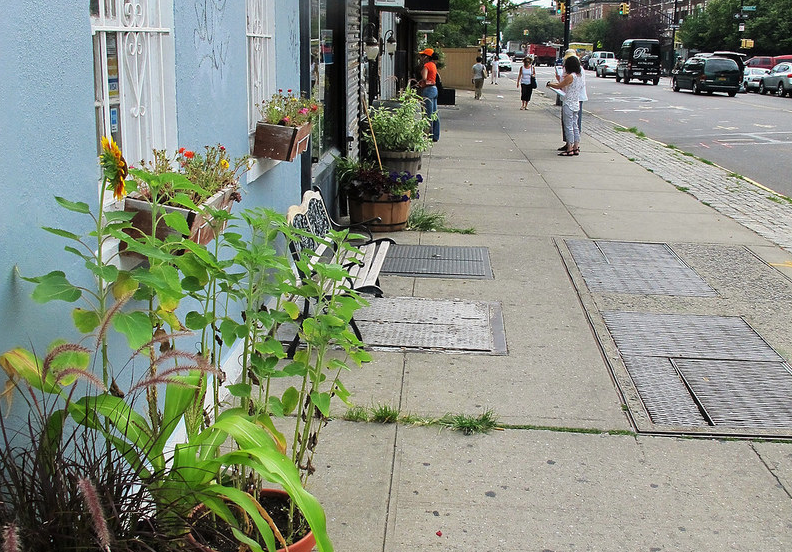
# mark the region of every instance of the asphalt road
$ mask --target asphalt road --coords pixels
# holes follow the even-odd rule
[[[616,83],[614,77],[596,78],[594,71],[586,71],[588,99],[585,109],[627,128],[635,127],[650,137],[715,163],[729,170],[747,177],[782,194],[792,197],[792,99],[752,93],[739,94],[733,99],[722,93],[694,95],[689,91],[673,92],[668,78],[662,78],[658,86],[639,83]],[[540,85],[552,76],[552,68],[541,67],[536,70]]]

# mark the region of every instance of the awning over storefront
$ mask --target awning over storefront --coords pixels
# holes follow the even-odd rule
[[[444,23],[447,21],[450,8],[450,0],[404,0],[405,15],[417,23]]]

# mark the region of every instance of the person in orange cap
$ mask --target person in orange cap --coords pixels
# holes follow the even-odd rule
[[[438,89],[436,84],[437,78],[437,68],[432,59],[435,51],[431,48],[426,48],[418,53],[422,63],[421,74],[421,79],[417,85],[419,93],[424,99],[427,115],[431,118],[432,138],[434,142],[439,141],[440,129],[439,117],[437,113],[437,105]]]

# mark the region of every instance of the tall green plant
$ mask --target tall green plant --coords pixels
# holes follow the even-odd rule
[[[373,152],[374,140],[380,150],[399,151],[425,151],[431,144],[431,138],[427,133],[430,123],[430,119],[425,110],[423,100],[412,88],[407,88],[398,97],[399,106],[394,108],[386,106],[371,108],[369,112],[368,124],[364,126],[363,139]]]

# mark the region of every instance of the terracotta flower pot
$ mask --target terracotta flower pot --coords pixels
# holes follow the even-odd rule
[[[374,232],[402,231],[406,226],[411,206],[411,199],[404,200],[402,199],[394,200],[387,196],[382,196],[376,200],[365,200],[354,198],[348,198],[350,222],[354,224],[366,222],[379,216],[380,222],[367,222],[368,227]]]
[[[309,531],[303,538],[288,546],[288,552],[311,552],[316,544],[313,533]],[[261,497],[279,498],[284,502],[288,504],[289,496],[285,491],[277,489],[262,489],[260,492]],[[192,534],[188,534],[186,540],[193,549],[203,552],[218,552],[206,544],[199,543]],[[196,518],[201,512],[203,507],[199,507],[199,510],[191,515]],[[286,552],[286,548],[281,548],[276,552]]]
[[[259,121],[256,126],[253,152],[253,156],[292,162],[297,155],[307,151],[312,125],[308,123],[298,127],[271,124]]]

